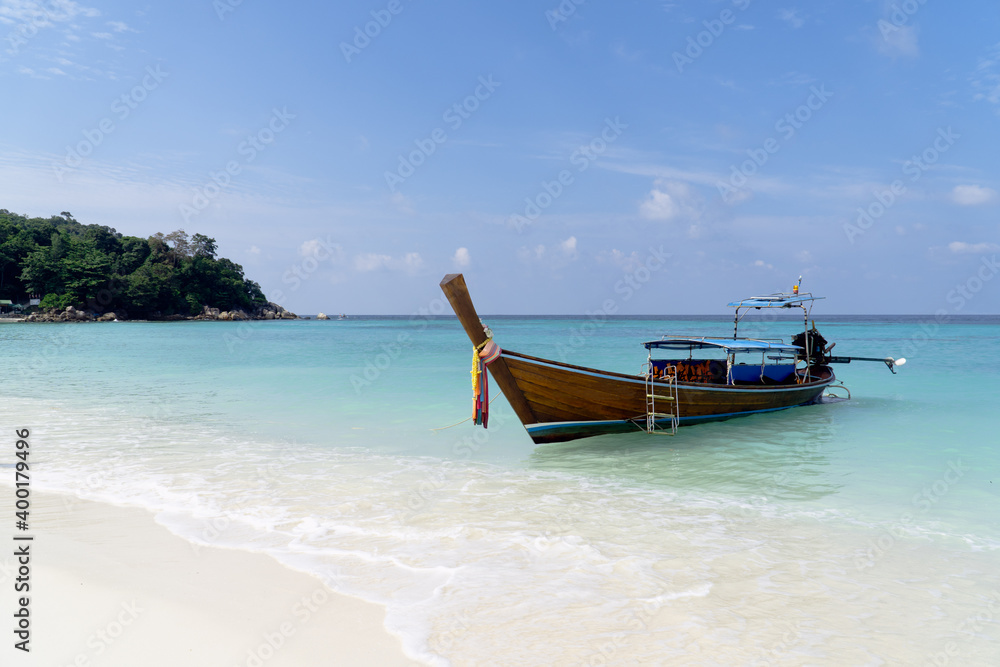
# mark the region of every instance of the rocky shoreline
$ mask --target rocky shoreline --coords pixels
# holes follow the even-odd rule
[[[304,319],[273,302],[269,302],[248,313],[241,309],[226,311],[205,306],[201,314],[195,316],[173,315],[160,316],[156,314],[136,319],[136,321],[237,321],[260,320],[289,320]],[[20,319],[23,322],[96,322],[127,321],[131,319],[125,312],[111,312],[99,313],[81,310],[69,305],[65,310],[50,309],[33,313]]]

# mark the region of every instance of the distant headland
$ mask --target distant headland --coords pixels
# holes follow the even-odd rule
[[[217,255],[216,241],[199,233],[190,236],[182,230],[143,238],[124,235],[108,226],[80,223],[67,211],[48,218],[29,218],[0,208],[0,313],[20,317],[29,322],[68,322],[134,320],[243,320],[300,319],[293,313],[266,299],[258,283],[245,277],[240,265]]]

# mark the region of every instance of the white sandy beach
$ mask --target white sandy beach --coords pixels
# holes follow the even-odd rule
[[[157,524],[145,510],[82,501],[65,495],[34,493],[32,497],[30,600],[31,624],[30,654],[14,649],[9,629],[1,653],[0,664],[54,667],[122,666],[305,667],[315,665],[416,666],[404,656],[399,640],[384,630],[384,612],[379,606],[333,592],[314,577],[285,568],[267,555],[216,548],[196,548]],[[13,549],[3,548],[0,606],[9,620],[15,606]]]

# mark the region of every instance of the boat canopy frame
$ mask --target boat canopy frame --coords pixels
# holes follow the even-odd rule
[[[697,337],[664,336],[660,339],[643,343],[644,347],[648,350],[658,349],[669,350],[724,349],[728,354],[737,353],[762,352],[788,353],[795,355],[801,352],[801,348],[776,340],[740,338],[719,338]]]
[[[811,347],[812,340],[809,334],[809,319],[814,301],[825,298],[813,296],[812,293],[799,291],[802,280],[801,275],[792,293],[776,293],[751,297],[729,303],[728,307],[735,307],[733,340],[738,339],[738,332],[739,322],[751,309],[755,310],[777,308],[801,308],[803,313],[805,353],[804,358],[807,367],[811,365],[813,354]],[[744,314],[739,314],[742,309]]]
[[[772,360],[771,366],[778,368],[782,361],[792,360],[792,368],[802,358],[803,348],[773,339],[686,337],[665,335],[661,339],[642,343],[648,352],[646,367],[650,369],[654,368],[653,350],[678,351],[685,351],[692,357],[694,350],[714,349],[724,351],[726,368],[726,385],[735,385],[733,373],[737,354],[760,353],[760,378],[764,377],[768,359]],[[802,380],[796,377],[796,382],[800,384]]]
[[[809,334],[809,320],[813,303],[822,298],[799,290],[802,280],[801,275],[792,293],[776,293],[751,297],[732,302],[727,305],[735,309],[733,338],[664,336],[660,339],[642,343],[648,352],[647,363],[652,364],[652,350],[687,351],[690,356],[696,350],[717,349],[726,353],[726,372],[727,384],[733,384],[732,371],[736,355],[744,353],[761,353],[761,368],[763,373],[767,357],[776,362],[793,358],[795,365],[804,360],[806,370],[813,364],[812,338]],[[805,347],[785,343],[780,339],[766,339],[740,338],[738,329],[741,319],[752,309],[760,310],[767,308],[801,308],[803,312],[804,334],[803,340]]]

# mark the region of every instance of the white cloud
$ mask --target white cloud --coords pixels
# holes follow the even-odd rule
[[[261,251],[261,250],[258,246],[254,245],[253,245],[249,248],[248,252],[254,255],[260,255]]]
[[[577,258],[577,240],[575,236],[571,236],[560,243],[560,248],[564,255],[572,259]]]
[[[674,217],[680,213],[680,208],[669,193],[654,188],[644,202],[640,205],[640,214],[647,219],[653,219],[668,220]]]
[[[387,266],[392,260],[391,256],[387,255],[372,253],[365,253],[355,257],[354,264],[356,270],[362,272],[371,272]]]
[[[883,54],[893,57],[899,56],[914,57],[919,56],[918,31],[915,26],[897,26],[887,20],[880,20],[878,24],[879,34],[876,38],[879,50]]]
[[[784,21],[793,29],[801,28],[804,24],[804,19],[798,16],[798,10],[783,9],[778,12],[778,18]]]
[[[982,243],[972,244],[964,242],[956,241],[948,244],[948,247],[951,252],[957,254],[980,254],[1000,251],[1000,245],[993,243]]]
[[[360,272],[370,272],[382,269],[394,271],[401,271],[412,274],[424,267],[424,261],[418,252],[406,253],[401,259],[396,259],[389,255],[378,253],[363,253],[355,257],[354,262],[355,269]]]
[[[407,254],[402,258],[401,268],[409,273],[415,273],[424,267],[424,261],[419,253],[412,252]]]
[[[100,15],[100,11],[94,8],[87,8],[71,0],[56,0],[44,3],[31,0],[3,0],[0,4],[0,18],[5,23],[30,23],[36,27],[50,27],[55,22],[64,23],[72,20],[79,16],[93,18]]]
[[[975,71],[971,78],[971,82],[974,92],[973,99],[977,101],[986,101],[995,106],[1000,106],[1000,73],[997,68],[1000,64],[1000,43],[992,47],[988,56],[980,59]]]
[[[524,246],[518,249],[517,254],[518,259],[523,262],[538,261],[544,257],[546,253],[546,247],[542,243],[532,248]]]
[[[697,196],[690,186],[684,183],[670,181],[658,180],[655,184],[653,189],[642,203],[639,210],[641,216],[651,220],[670,220],[682,216],[695,218],[699,216],[699,201]]]
[[[470,265],[471,259],[469,251],[466,247],[459,247],[454,254],[452,260],[455,265],[460,268],[468,267]]]
[[[641,52],[628,50],[624,44],[618,44],[613,47],[612,51],[615,56],[621,60],[627,62],[636,62],[640,60],[641,56]]]
[[[992,200],[996,197],[996,191],[990,188],[976,185],[960,185],[953,188],[951,195],[952,200],[959,205],[968,206],[972,206],[986,203]]]
[[[412,214],[415,212],[412,206],[411,200],[400,192],[395,192],[390,198],[391,203],[401,212],[407,214]]]
[[[563,268],[578,258],[577,241],[575,235],[564,240],[554,244],[550,248],[543,244],[539,244],[533,247],[523,246],[516,251],[516,255],[519,261],[526,264],[535,263],[542,263],[552,268]]]
[[[789,71],[782,75],[777,85],[790,85],[797,86],[808,85],[817,81],[816,77],[796,71]]]
[[[774,268],[772,264],[763,261],[758,259],[754,262],[754,266],[760,268],[772,269]]]
[[[312,239],[302,243],[299,248],[299,254],[304,257],[315,256],[321,247],[320,239]]]
[[[331,260],[338,263],[343,257],[344,253],[342,247],[338,244],[332,244],[329,235],[325,241],[318,238],[305,241],[299,246],[299,254],[303,257],[312,257],[321,261],[326,261]]]
[[[136,32],[120,21],[100,22],[92,21],[101,16],[100,10],[82,5],[72,0],[0,0],[0,22],[10,26],[7,41],[11,43],[7,53],[36,61],[33,68],[21,68],[19,72],[39,78],[37,74],[42,62],[56,62],[61,65],[73,64],[62,57],[71,43],[75,47],[83,41],[100,40],[107,47],[121,51],[125,48],[116,44],[114,34],[106,29],[105,24],[117,33],[128,31]],[[34,37],[48,31],[58,32],[61,43],[56,47]],[[77,65],[80,69],[99,76],[116,80],[116,73],[82,65]],[[73,76],[74,72],[67,73],[51,71],[51,74]],[[70,54],[77,60],[76,54]]]
[[[597,255],[596,260],[600,263],[609,263],[622,269],[627,272],[631,272],[643,264],[643,260],[638,251],[634,251],[630,254],[626,255],[624,252],[617,249],[613,249],[609,251],[603,251]]]

